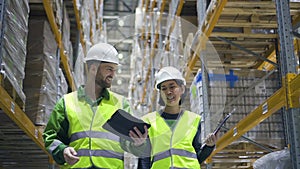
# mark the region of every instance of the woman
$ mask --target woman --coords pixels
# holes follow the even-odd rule
[[[143,157],[139,159],[139,168],[150,168],[154,169],[171,168],[187,168],[200,169],[200,165],[211,153],[213,151],[216,140],[215,135],[209,134],[205,141],[205,146],[201,146],[200,131],[200,121],[201,117],[197,114],[186,110],[182,110],[181,107],[185,91],[186,82],[181,73],[175,67],[164,67],[155,75],[156,81],[155,88],[160,91],[160,99],[159,103],[164,106],[165,106],[163,110],[153,112],[145,115],[141,118],[146,122],[152,125],[149,129],[145,128],[146,132],[142,134],[138,129],[134,128],[135,132],[131,131],[129,134],[134,141],[135,142],[130,144],[120,143],[123,149],[132,153],[137,156]],[[149,139],[146,139],[148,134]]]

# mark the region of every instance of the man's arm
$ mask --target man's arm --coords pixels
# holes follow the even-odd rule
[[[65,163],[65,160],[63,154],[64,149],[66,148],[69,143],[68,132],[68,126],[69,126],[68,122],[66,118],[64,102],[63,98],[61,98],[56,104],[50,116],[50,118],[44,131],[43,134],[44,143],[47,150],[53,157],[53,158],[56,162],[56,163],[61,165]]]

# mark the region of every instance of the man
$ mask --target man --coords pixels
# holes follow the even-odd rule
[[[99,43],[90,48],[85,59],[88,68],[86,85],[80,86],[77,91],[64,95],[56,104],[43,134],[46,149],[50,152],[57,164],[61,165],[61,168],[88,168],[92,169],[97,168],[124,168],[123,159],[123,151],[119,144],[119,137],[103,129],[102,126],[111,116],[116,110],[120,108],[130,113],[129,104],[125,98],[108,90],[111,86],[115,73],[117,67],[119,63],[117,50],[111,45],[104,43]]]

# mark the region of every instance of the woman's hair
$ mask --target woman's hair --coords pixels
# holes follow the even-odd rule
[[[180,87],[184,86],[184,88],[186,87],[185,86],[182,80],[180,80],[174,79],[174,80],[178,86],[179,84]],[[187,91],[185,90],[185,91],[181,96],[181,100],[180,98],[179,105],[181,105],[182,104],[186,95]],[[165,104],[161,96],[162,95],[160,95],[158,103],[162,106],[165,106]],[[160,90],[160,86],[159,84],[159,88]]]

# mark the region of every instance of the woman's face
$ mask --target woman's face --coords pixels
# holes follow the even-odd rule
[[[175,80],[169,80],[164,82],[163,83],[162,81],[160,90],[161,96],[163,100],[167,107],[168,106],[178,106],[181,98],[181,96],[184,92],[184,90],[185,90],[183,86],[179,86],[176,82]]]

